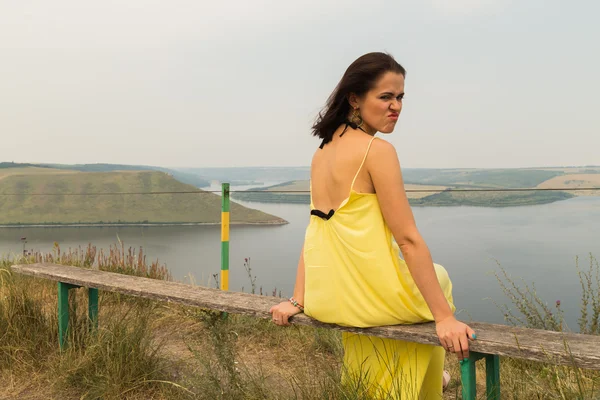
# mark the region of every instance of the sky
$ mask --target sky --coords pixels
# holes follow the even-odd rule
[[[395,145],[403,168],[477,168],[600,165],[600,23],[600,2],[575,0],[472,0],[358,1],[184,0],[20,1],[0,0],[0,161],[67,163],[111,163],[185,167],[307,166],[320,141],[311,135],[312,122],[350,63],[366,52],[383,51],[391,54],[407,69],[404,108],[394,133],[384,137]]]

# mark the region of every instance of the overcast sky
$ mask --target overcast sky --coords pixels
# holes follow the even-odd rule
[[[384,1],[186,0],[18,1],[0,0],[0,161],[30,162],[147,164],[174,167],[249,166],[307,166],[320,141],[309,134],[315,116],[349,64],[365,52],[388,51],[407,69],[405,107],[394,134],[385,137],[397,147],[403,167],[508,167],[600,164],[600,23],[600,2],[556,0],[446,0]]]

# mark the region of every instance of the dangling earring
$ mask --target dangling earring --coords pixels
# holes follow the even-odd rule
[[[364,121],[363,120],[357,108],[354,108],[351,119],[357,126],[357,128],[360,128],[363,124]],[[356,122],[357,119],[360,122]]]

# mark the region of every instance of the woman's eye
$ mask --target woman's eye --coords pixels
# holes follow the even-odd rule
[[[380,97],[381,99],[386,100],[391,100],[392,98],[393,97],[389,95],[385,95],[385,96]],[[402,101],[404,97],[405,96],[399,96],[395,98],[399,101]]]

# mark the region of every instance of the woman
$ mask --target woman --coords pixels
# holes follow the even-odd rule
[[[345,326],[366,327],[434,321],[441,347],[347,333],[343,333],[344,357],[344,379],[349,385],[361,378],[373,396],[406,399],[441,398],[444,350],[456,353],[460,361],[468,355],[468,339],[476,338],[473,330],[455,318],[450,279],[442,266],[433,263],[429,250],[418,230],[405,192],[397,154],[391,143],[374,137],[377,132],[392,133],[401,112],[404,93],[405,69],[386,53],[370,53],[360,57],[349,66],[313,127],[313,134],[323,140],[311,163],[311,216],[299,262],[293,298],[271,308],[273,320],[277,325],[289,325],[288,318],[302,311],[320,321]]]

